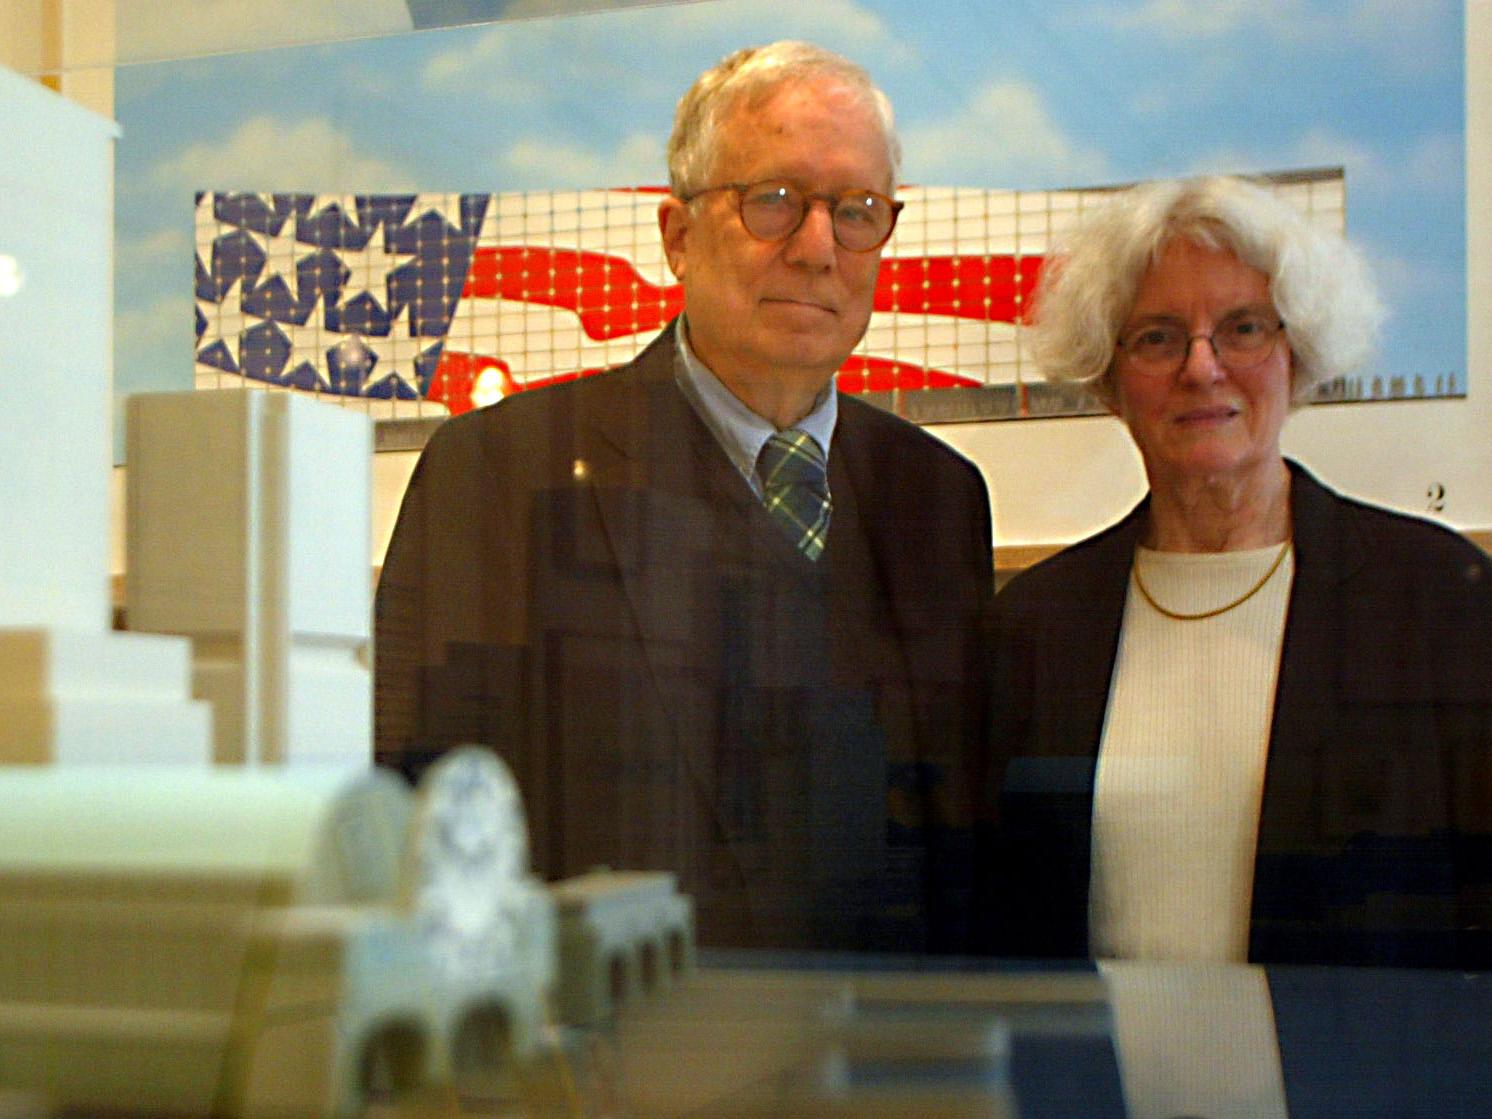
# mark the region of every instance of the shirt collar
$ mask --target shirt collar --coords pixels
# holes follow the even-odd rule
[[[688,342],[687,320],[682,317],[676,335],[678,358],[675,373],[679,387],[734,464],[760,497],[760,482],[756,475],[756,462],[762,447],[776,430],[772,423],[749,409],[694,353]],[[837,394],[832,380],[821,392],[810,413],[793,426],[814,439],[823,451],[826,462],[837,418]]]

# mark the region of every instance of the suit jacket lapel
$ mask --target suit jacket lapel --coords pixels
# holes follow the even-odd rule
[[[1341,520],[1328,492],[1313,477],[1292,462],[1291,508],[1295,569],[1289,601],[1272,731],[1271,754],[1298,752],[1314,741],[1324,729],[1326,687],[1335,665],[1337,604],[1340,585],[1364,564],[1364,542]]]
[[[1077,686],[1061,689],[1061,694],[1034,698],[1037,704],[1060,705],[1065,715],[1050,710],[1044,725],[1062,725],[1069,729],[1054,737],[1060,752],[1070,752],[1070,743],[1084,743],[1089,757],[1096,761],[1101,742],[1134,555],[1148,510],[1148,497],[1092,545],[1093,552],[1083,570],[1088,576],[1073,587],[1078,607],[1061,622],[1068,631],[1057,645],[1068,664],[1062,676]]]
[[[906,543],[908,537],[915,535],[903,517],[908,511],[899,507],[893,495],[877,491],[872,451],[854,406],[845,407],[845,400],[842,396],[829,459],[829,479],[831,495],[840,495],[848,486],[853,492],[844,499],[854,502],[857,517],[881,585],[878,590],[891,601],[899,630],[905,631],[907,619],[902,616],[917,588],[909,583],[914,574],[908,570]],[[832,548],[834,524],[831,516],[830,539]],[[896,594],[899,589],[908,594]]]
[[[870,565],[872,583],[863,590],[885,604],[896,634],[894,657],[887,664],[906,695],[920,759],[935,745],[927,718],[926,678],[931,667],[919,660],[930,651],[919,647],[918,635],[927,633],[927,612],[932,594],[923,533],[916,503],[907,502],[895,487],[903,480],[894,471],[878,470],[876,456],[894,452],[894,447],[873,443],[858,412],[862,404],[842,398],[829,461],[829,481],[837,505],[852,503]],[[835,526],[831,517],[828,562],[835,563]],[[941,604],[951,618],[957,604],[948,602]],[[937,684],[949,683],[939,677]]]
[[[617,568],[657,699],[674,733],[683,764],[696,791],[699,810],[709,815],[717,835],[725,834],[716,787],[715,760],[708,747],[713,737],[701,727],[678,680],[695,652],[692,603],[686,584],[680,582],[681,565],[707,561],[716,545],[714,503],[721,499],[716,458],[724,457],[674,381],[675,350],[671,327],[627,368],[603,375],[610,383],[588,398],[579,433],[582,461],[610,555]],[[749,490],[742,481],[736,500],[750,498]]]
[[[1310,848],[1323,802],[1319,787],[1325,735],[1330,732],[1332,681],[1339,664],[1338,617],[1341,584],[1364,563],[1363,543],[1340,519],[1328,492],[1308,472],[1289,462],[1292,473],[1291,507],[1295,567],[1282,646],[1261,810],[1253,907],[1253,929],[1262,929],[1277,900],[1292,891],[1289,858]]]

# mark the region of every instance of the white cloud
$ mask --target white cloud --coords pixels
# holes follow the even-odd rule
[[[1349,189],[1366,185],[1369,180],[1379,181],[1381,160],[1377,152],[1360,142],[1324,129],[1314,128],[1303,133],[1290,144],[1269,149],[1247,149],[1235,146],[1212,149],[1196,157],[1183,173],[1192,175],[1209,174],[1253,174],[1321,168],[1344,167],[1347,171]]]
[[[1439,193],[1453,191],[1459,193],[1464,184],[1465,166],[1465,152],[1464,141],[1460,135],[1438,134],[1420,138],[1404,159],[1396,176],[1396,181],[1414,183],[1424,190]]]
[[[1449,134],[1430,134],[1415,138],[1408,148],[1391,150],[1317,126],[1302,133],[1287,146],[1268,153],[1231,148],[1214,150],[1194,161],[1189,173],[1249,173],[1339,166],[1345,169],[1349,192],[1363,191],[1386,195],[1441,196],[1461,191],[1463,166],[1461,137]]]
[[[1235,33],[1250,25],[1279,26],[1294,23],[1301,18],[1301,4],[1296,0],[1211,0],[1205,4],[1191,0],[1146,0],[1139,5],[1109,9],[1105,15],[1106,22],[1120,29],[1159,34],[1169,39],[1216,38]]]
[[[1358,239],[1356,243],[1363,250],[1386,305],[1396,312],[1409,308],[1443,307],[1452,300],[1464,299],[1464,276],[1456,266],[1435,255],[1410,256],[1393,250],[1380,243]]]
[[[1316,127],[1303,132],[1289,148],[1296,166],[1329,166],[1338,165],[1354,168],[1360,175],[1381,175],[1381,160],[1373,149],[1359,140],[1344,136],[1324,128]]]
[[[434,55],[426,62],[421,77],[427,88],[460,88],[477,79],[487,82],[507,82],[511,74],[524,72],[525,68],[518,38],[512,29],[501,25],[477,34],[457,39],[457,45],[451,49]],[[509,89],[510,94],[527,97],[538,84],[530,79],[526,86]]]
[[[163,347],[180,349],[184,364],[191,361],[192,302],[189,288],[183,287],[182,293],[163,296],[146,306],[120,309],[114,319],[116,352],[124,354],[155,353]]]
[[[1405,258],[1383,250],[1379,246],[1359,245],[1368,261],[1371,272],[1378,285],[1386,306],[1395,307],[1410,301],[1425,285],[1425,276]]]
[[[121,238],[116,242],[116,260],[119,273],[125,276],[135,275],[145,270],[153,269],[164,263],[172,263],[184,267],[194,250],[186,229],[162,228],[137,237]]]
[[[578,19],[505,22],[473,34],[456,38],[453,46],[428,58],[419,75],[423,87],[436,94],[457,94],[466,101],[496,103],[505,116],[515,113],[533,115],[552,105],[589,105],[596,116],[607,115],[607,100],[620,100],[630,106],[678,95],[671,86],[656,35],[652,31],[650,13],[632,13],[623,35],[612,17],[593,15]]]
[[[499,166],[506,189],[521,189],[565,187],[584,188],[621,185],[657,185],[666,181],[664,143],[659,137],[635,134],[626,138],[610,153],[545,138],[524,137],[500,155]]]
[[[1109,160],[1100,150],[1084,147],[1069,137],[1052,117],[1036,88],[1014,80],[982,86],[950,117],[927,123],[911,122],[903,126],[904,176],[908,182],[951,184],[1013,184],[1087,183],[1102,181],[1112,174]]]
[[[220,142],[195,144],[158,164],[149,174],[155,186],[163,188],[234,189],[339,193],[412,190],[417,176],[379,159],[363,154],[353,140],[322,117],[292,122],[261,116],[243,122],[230,136]]]
[[[692,4],[663,12],[664,30],[674,41],[686,44],[713,37],[725,38],[740,46],[783,38],[807,39],[844,52],[862,64],[870,66],[869,54],[889,62],[905,62],[911,51],[895,36],[880,15],[851,0],[727,0],[717,3]]]
[[[1192,0],[1144,0],[1140,3],[1107,3],[1090,9],[1087,18],[1125,32],[1157,35],[1169,41],[1234,39],[1241,52],[1253,43],[1270,42],[1317,48],[1324,44],[1372,51],[1379,60],[1405,73],[1445,64],[1444,48],[1452,39],[1442,33],[1461,0],[1355,0],[1349,4],[1336,0],[1212,0],[1203,4]]]
[[[906,64],[913,55],[878,14],[851,0],[720,0],[716,2],[675,4],[623,13],[595,14],[564,20],[537,20],[497,25],[429,59],[421,76],[427,87],[487,91],[509,103],[530,103],[559,96],[572,82],[585,82],[591,89],[607,81],[656,84],[671,99],[682,93],[693,72],[673,83],[668,72],[684,59],[692,71],[709,65],[720,55],[736,47],[783,38],[809,39],[845,53],[869,67]]]
[[[1358,0],[1352,4],[1325,3],[1310,18],[1294,22],[1281,30],[1283,35],[1298,43],[1341,42],[1373,51],[1378,60],[1403,73],[1430,71],[1454,60],[1446,55],[1447,48],[1460,51],[1460,37],[1446,34],[1446,29],[1456,24],[1461,0]]]

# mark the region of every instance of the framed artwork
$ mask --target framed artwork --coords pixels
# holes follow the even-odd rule
[[[1379,358],[1352,381],[1327,387],[1332,401],[1466,396],[1465,7],[1457,0],[1408,5],[1181,6],[1145,0],[1067,0],[1011,7],[936,0],[915,9],[886,0],[838,0],[828,5],[705,0],[468,26],[120,67],[115,102],[123,131],[117,173],[116,394],[235,378],[361,400],[381,418],[430,420],[524,386],[626,360],[674,300],[652,214],[675,100],[701,70],[740,45],[786,37],[816,40],[863,63],[896,105],[908,212],[888,250],[871,330],[840,381],[923,423],[1082,413],[1089,402],[1034,378],[1017,339],[1049,237],[1089,201],[1119,183],[1211,172],[1269,175],[1346,227],[1379,274],[1392,312]],[[529,272],[512,266],[519,252],[540,253]],[[183,266],[191,249],[197,274],[190,294]],[[600,290],[603,323],[587,302]]]
[[[468,411],[517,392],[599,372],[629,360],[681,311],[683,297],[664,260],[655,218],[661,188],[474,194],[323,195],[203,191],[196,197],[195,384],[210,389],[243,384],[309,392],[364,406],[387,419],[423,419]],[[1107,189],[1011,191],[913,186],[900,193],[907,207],[882,260],[869,330],[838,375],[838,386],[916,421],[939,422],[1076,414],[1099,410],[1079,386],[1047,384],[1036,374],[1020,336],[1050,240],[1106,195]],[[1335,169],[1274,174],[1273,188],[1330,228],[1341,229],[1346,209],[1342,171]],[[1383,396],[1383,388],[1352,377],[1322,387],[1323,401]]]

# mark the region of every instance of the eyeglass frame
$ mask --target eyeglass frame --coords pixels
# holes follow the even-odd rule
[[[1276,312],[1262,312],[1255,308],[1244,307],[1228,313],[1210,333],[1186,334],[1177,359],[1173,365],[1148,367],[1139,362],[1126,344],[1126,338],[1160,323],[1176,324],[1178,320],[1159,317],[1154,321],[1121,331],[1114,344],[1116,350],[1127,357],[1135,370],[1143,375],[1159,377],[1172,376],[1181,370],[1189,359],[1193,342],[1205,338],[1218,362],[1230,370],[1248,370],[1262,364],[1274,350],[1281,335],[1286,333],[1286,321]],[[1273,332],[1266,345],[1260,347],[1255,358],[1241,363],[1224,357],[1216,343],[1216,335],[1232,321],[1244,315],[1254,315],[1272,326]]]
[[[688,204],[706,194],[727,190],[735,191],[737,201],[736,213],[743,227],[751,237],[766,243],[777,243],[788,240],[798,232],[807,218],[815,201],[822,201],[826,205],[836,246],[849,252],[866,253],[882,248],[895,232],[899,215],[906,205],[904,201],[894,199],[880,192],[864,188],[853,188],[837,193],[804,191],[789,180],[773,178],[746,182],[722,183],[679,196],[681,202]],[[745,220],[744,208],[746,195],[753,189],[764,186],[782,186],[796,191],[803,196],[803,205],[797,222],[786,232],[776,237],[764,237],[752,230]],[[858,195],[868,195],[887,202],[890,212],[890,222],[884,236],[874,244],[864,248],[854,248],[843,243],[834,216],[841,202]]]

